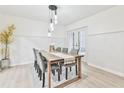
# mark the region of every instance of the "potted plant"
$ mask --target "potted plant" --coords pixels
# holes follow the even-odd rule
[[[9,51],[9,44],[12,43],[13,39],[13,33],[15,29],[14,25],[10,25],[12,26],[8,26],[8,28],[2,32],[0,34],[0,41],[2,49],[1,52],[2,50],[1,54],[2,52],[2,57],[3,57],[0,64],[1,64],[1,68],[3,68],[1,69],[9,67],[10,65]]]

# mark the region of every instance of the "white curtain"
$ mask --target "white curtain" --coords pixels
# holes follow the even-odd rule
[[[86,30],[82,29],[77,29],[79,30],[68,31],[67,35],[68,39],[68,47],[70,51],[72,48],[79,49],[79,52],[80,54],[85,52],[85,35],[86,31],[85,33]],[[86,29],[86,28],[85,27],[85,29]]]

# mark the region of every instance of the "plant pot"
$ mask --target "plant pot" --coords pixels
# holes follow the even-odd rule
[[[9,67],[10,65],[10,60],[8,59],[2,59],[1,62],[1,69],[4,69]]]

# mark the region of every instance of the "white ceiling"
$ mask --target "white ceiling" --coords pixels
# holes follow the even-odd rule
[[[59,5],[58,8],[58,18],[59,24],[66,25],[70,24],[81,19],[85,18],[89,16],[91,16],[99,12],[103,11],[112,7],[114,6],[111,5]],[[0,13],[11,15],[22,17],[29,18],[35,20],[40,20],[45,22],[49,22],[49,10],[47,5],[0,5]]]

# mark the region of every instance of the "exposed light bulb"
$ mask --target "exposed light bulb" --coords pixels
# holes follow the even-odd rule
[[[50,23],[50,30],[53,31],[54,31],[54,24],[52,23]]]
[[[51,18],[54,19],[55,13],[55,11],[51,11]]]
[[[54,31],[54,27],[51,27],[51,31],[53,32]]]
[[[52,16],[52,11],[50,9],[49,12],[50,16]]]
[[[57,15],[54,16],[55,20],[57,20]]]
[[[56,20],[53,22],[56,24],[59,22]]]
[[[55,10],[54,21],[54,23],[57,24],[58,23],[57,18],[58,20],[57,13]]]
[[[50,32],[48,32],[48,37],[52,37],[52,33]]]
[[[53,27],[53,23],[50,23],[50,27],[52,28]]]

